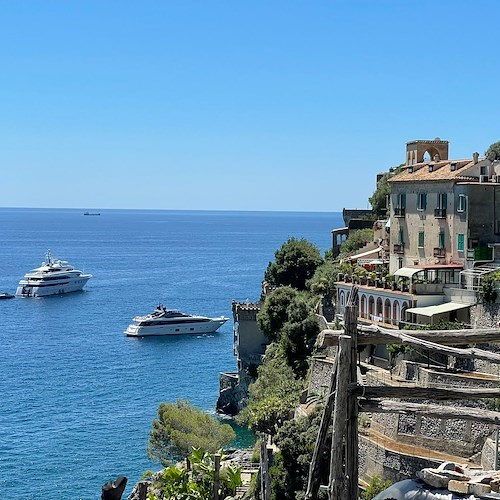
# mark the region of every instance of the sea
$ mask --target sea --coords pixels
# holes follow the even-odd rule
[[[213,414],[218,394],[220,372],[235,370],[231,301],[258,301],[265,269],[277,249],[290,237],[305,238],[324,251],[331,247],[331,230],[342,225],[341,213],[114,210],[98,210],[100,216],[84,216],[84,209],[1,209],[0,214],[0,292],[15,293],[16,285],[25,273],[41,264],[49,248],[54,257],[69,261],[73,266],[93,275],[83,292],[44,298],[18,298],[0,301],[0,500],[100,499],[102,484],[122,475],[129,478],[124,499],[145,470],[160,470],[159,464],[147,459],[148,435],[160,403],[186,399],[202,410]],[[188,313],[231,318],[217,333],[201,336],[130,338],[123,333],[133,316],[152,312],[158,303]],[[249,436],[240,428],[235,446],[244,446]]]

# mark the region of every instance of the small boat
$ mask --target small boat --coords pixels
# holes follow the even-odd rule
[[[159,304],[154,311],[154,312],[144,316],[137,316],[132,319],[133,323],[129,325],[125,331],[126,336],[150,336],[163,335],[202,334],[213,333],[229,319],[223,316],[212,318],[201,316],[185,314],[177,310],[170,310],[161,304]]]
[[[8,299],[15,298],[15,295],[14,295],[4,292],[5,293],[0,293],[0,300],[4,299]]]
[[[66,261],[52,258],[50,250],[48,250],[46,256],[46,261],[42,262],[41,266],[32,270],[23,277],[20,281],[16,292],[16,296],[27,297],[38,297],[61,294],[72,292],[80,291],[92,276],[74,268]]]
[[[98,212],[84,212],[84,214],[82,215],[89,216],[98,216],[102,215]]]

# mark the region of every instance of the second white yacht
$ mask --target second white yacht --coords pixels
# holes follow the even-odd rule
[[[177,335],[182,334],[205,334],[214,332],[225,323],[228,319],[223,316],[214,318],[185,314],[177,310],[168,310],[163,305],[159,304],[153,313],[143,316],[137,316],[133,318],[133,323],[129,325],[125,332],[129,336]]]
[[[42,262],[41,266],[30,271],[20,281],[16,292],[16,296],[25,297],[40,297],[80,291],[87,282],[92,276],[74,268],[66,261],[52,258],[50,250],[46,253],[46,261]]]

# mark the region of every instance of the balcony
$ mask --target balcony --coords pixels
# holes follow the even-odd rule
[[[446,208],[436,208],[434,211],[434,216],[437,218],[445,218],[446,216]]]
[[[395,217],[405,217],[405,207],[395,207],[394,209],[395,213]]]
[[[489,261],[493,260],[493,249],[489,247],[475,247],[477,248],[467,250],[467,259],[477,261]]]
[[[404,243],[399,243],[401,244],[394,244],[393,247],[393,253],[396,254],[404,254]]]
[[[443,248],[434,248],[433,251],[433,256],[437,258],[444,258],[446,254],[445,249]]]

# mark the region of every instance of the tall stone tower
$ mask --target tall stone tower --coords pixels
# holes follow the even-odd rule
[[[416,140],[407,143],[406,150],[406,165],[411,165],[423,162],[425,153],[428,153],[430,157],[433,161],[446,160],[448,159],[448,155],[449,145],[448,141],[443,141],[438,137],[433,140]]]

